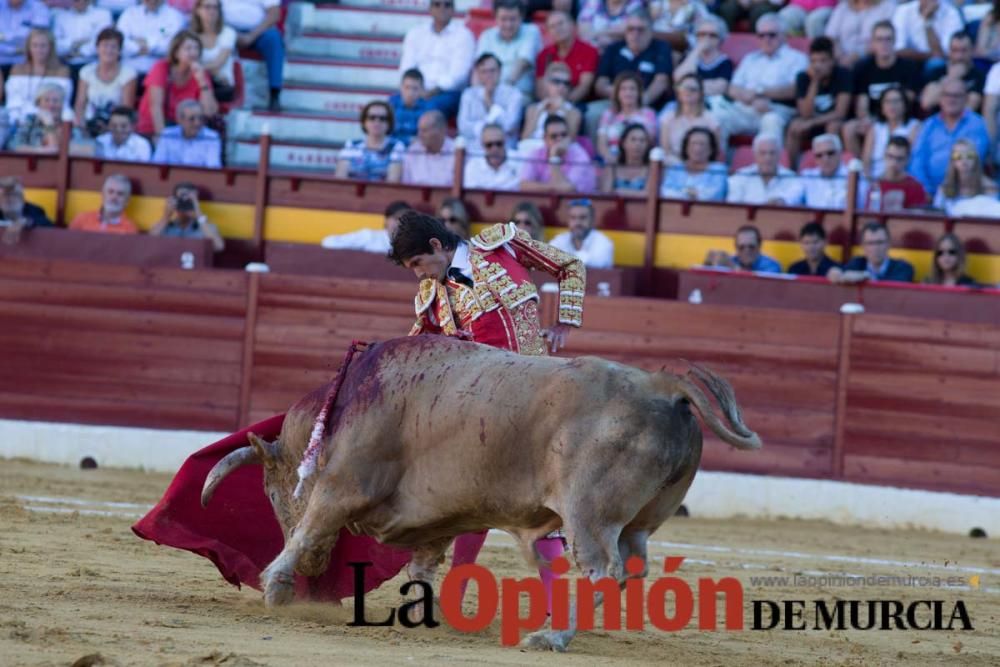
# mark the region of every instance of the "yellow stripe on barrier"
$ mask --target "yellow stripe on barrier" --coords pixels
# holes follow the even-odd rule
[[[57,192],[53,189],[45,189],[25,188],[24,193],[25,201],[41,207],[45,212],[47,217],[51,220],[55,221],[56,212]]]

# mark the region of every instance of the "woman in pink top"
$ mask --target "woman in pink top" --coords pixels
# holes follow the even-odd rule
[[[627,71],[619,74],[614,81],[612,93],[611,106],[601,116],[597,132],[597,151],[608,165],[617,161],[618,147],[624,128],[629,124],[636,123],[643,125],[654,140],[657,134],[655,113],[651,108],[641,106],[643,87],[642,80],[637,72]]]
[[[140,134],[158,136],[166,126],[176,122],[176,108],[181,101],[192,99],[200,102],[205,116],[210,118],[217,113],[218,107],[209,74],[201,64],[202,44],[199,37],[189,30],[181,30],[171,40],[166,59],[158,61],[150,70],[145,79],[145,91],[139,106],[139,119],[136,129]]]

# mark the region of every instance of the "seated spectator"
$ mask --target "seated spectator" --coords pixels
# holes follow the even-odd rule
[[[885,89],[893,85],[901,87],[909,104],[914,102],[922,84],[920,68],[914,61],[898,58],[894,49],[895,29],[889,20],[876,23],[871,36],[871,55],[861,59],[854,68],[855,118],[845,123],[843,133],[845,149],[857,156],[861,151],[861,139],[867,134],[878,115],[880,98]]]
[[[163,216],[150,230],[149,234],[155,236],[198,239],[207,238],[211,240],[215,252],[220,252],[225,248],[225,243],[217,227],[201,212],[197,186],[188,182],[181,182],[174,186],[172,195],[166,198]]]
[[[911,146],[906,137],[894,136],[889,139],[884,156],[884,170],[869,192],[866,209],[876,211],[894,211],[923,208],[929,204],[928,195],[919,181],[905,171],[910,162]]]
[[[641,0],[582,0],[581,6],[577,20],[580,36],[585,40],[600,49],[604,49],[613,43],[623,39],[626,33],[626,17],[632,10],[643,7]]]
[[[522,190],[540,192],[592,192],[596,185],[596,176],[586,151],[573,141],[569,135],[567,122],[561,116],[551,115],[545,121],[543,135],[544,145],[526,156],[520,175]]]
[[[753,140],[753,151],[755,164],[740,169],[728,178],[726,201],[734,203],[795,206],[801,205],[804,199],[803,185],[795,173],[779,164],[781,153],[780,139],[774,135],[758,134]]]
[[[167,125],[180,121],[176,114],[179,104],[184,101],[198,101],[205,115],[214,116],[219,109],[214,94],[210,77],[200,63],[202,47],[199,37],[189,30],[182,30],[176,34],[170,42],[166,58],[159,61],[151,68],[144,81],[145,91],[140,102],[137,129],[140,134],[159,136]]]
[[[648,4],[648,9],[653,20],[652,29],[656,37],[663,40],[679,53],[685,53],[695,41],[695,26],[698,20],[710,14],[709,10],[701,0],[651,0]]]
[[[462,92],[458,117],[458,132],[472,143],[479,139],[482,128],[487,124],[497,124],[503,127],[506,136],[511,145],[515,143],[523,112],[523,98],[519,89],[501,80],[501,63],[492,53],[483,53],[476,61],[474,69],[478,83],[466,89]]]
[[[370,229],[363,229],[345,234],[331,235],[322,239],[321,246],[329,249],[358,250],[386,255],[391,249],[391,237],[395,230],[401,215],[412,208],[404,201],[394,201],[388,205],[384,212],[383,229],[376,230]]]
[[[431,109],[430,103],[423,98],[424,89],[423,82],[423,76],[418,69],[412,68],[404,72],[401,79],[400,90],[389,97],[388,103],[392,109],[395,121],[392,138],[408,146],[417,134],[418,122],[421,115]]]
[[[117,29],[124,35],[124,52],[127,64],[142,74],[146,74],[159,61],[169,54],[173,61],[173,37],[186,25],[186,19],[180,12],[166,4],[163,0],[143,0],[140,4],[133,5],[123,11],[116,24]]]
[[[131,183],[128,177],[121,174],[112,174],[104,182],[101,193],[102,199],[99,210],[82,212],[75,216],[69,226],[70,230],[119,234],[138,234],[140,229],[124,214],[131,195]]]
[[[983,117],[967,108],[967,94],[965,85],[961,80],[949,79],[942,84],[940,111],[924,121],[914,146],[911,168],[915,177],[921,182],[927,192],[936,192],[944,178],[953,144],[957,139],[967,139],[975,146],[980,162],[984,162],[989,151],[989,137]]]
[[[794,275],[813,276],[826,276],[830,269],[841,267],[825,253],[826,245],[826,233],[822,225],[816,222],[808,222],[800,230],[799,235],[800,245],[805,257],[789,266],[787,273]]]
[[[106,28],[98,34],[96,41],[97,62],[87,64],[80,70],[75,108],[75,122],[78,127],[86,128],[89,135],[96,137],[106,131],[112,110],[118,107],[134,108],[136,100],[137,72],[129,66],[121,63],[122,34],[116,28]]]
[[[992,7],[982,18],[976,34],[976,43],[974,53],[976,57],[994,62],[1000,60],[1000,8],[995,1]]]
[[[580,112],[566,94],[571,86],[570,69],[567,64],[556,61],[548,66],[543,83],[545,94],[540,101],[529,106],[526,111],[522,135],[523,140],[532,139],[541,140],[543,135],[543,127],[550,114],[557,115],[565,119],[571,136],[578,137],[582,117]]]
[[[476,49],[476,55],[491,54],[497,59],[502,70],[498,80],[517,89],[525,97],[533,96],[534,82],[532,72],[537,54],[541,51],[542,41],[541,34],[537,26],[532,23],[524,23],[524,5],[518,0],[496,0],[493,4],[496,25],[485,30],[479,37]]]
[[[952,35],[964,29],[964,22],[960,11],[948,0],[912,0],[898,5],[892,17],[896,37],[895,48],[899,56],[915,60],[924,64],[924,72],[928,73],[933,68],[944,64],[947,56],[947,46]]]
[[[201,64],[208,74],[212,83],[214,96],[218,102],[231,102],[235,100],[237,93],[235,86],[235,60],[237,36],[235,30],[226,24],[222,11],[221,0],[196,0],[191,18],[190,29],[198,36],[202,45]]]
[[[603,112],[597,130],[597,151],[607,164],[616,163],[619,150],[619,144],[624,128],[632,124],[640,124],[645,128],[650,137],[656,138],[656,114],[651,108],[641,105],[642,95],[642,79],[636,72],[624,71],[615,78],[610,107]]]
[[[668,44],[653,37],[650,17],[643,8],[630,10],[626,22],[625,40],[610,44],[604,51],[599,61],[594,95],[602,101],[588,103],[587,113],[588,123],[596,123],[609,105],[614,93],[614,83],[623,72],[637,72],[642,80],[642,94],[640,106],[659,110],[671,97],[672,52]]]
[[[965,273],[966,263],[966,255],[964,246],[958,236],[953,233],[945,233],[936,240],[934,250],[934,257],[931,272],[924,280],[925,284],[949,286],[979,287],[978,283]]]
[[[974,145],[967,140],[959,139],[952,146],[949,165],[943,182],[935,194],[933,207],[943,211],[950,216],[954,215],[954,207],[958,202],[982,195],[987,195],[995,199],[998,191],[996,184],[983,173],[983,168]]]
[[[360,115],[360,123],[364,138],[348,142],[339,152],[335,175],[339,178],[396,183],[401,181],[403,156],[406,150],[403,144],[391,137],[394,125],[393,113],[387,102],[373,101],[364,106]]]
[[[446,133],[447,126],[444,114],[435,108],[424,113],[419,119],[417,140],[411,144],[404,155],[402,183],[438,186],[450,186],[454,178],[454,159],[455,155],[454,142]]]
[[[796,76],[810,65],[806,55],[784,44],[784,27],[776,14],[764,14],[757,20],[756,33],[762,48],[744,56],[735,71],[728,92],[733,101],[725,104],[725,98],[714,98],[712,111],[726,135],[753,133],[769,134],[780,137],[784,136],[785,126],[795,113]]]
[[[226,24],[237,32],[237,48],[250,48],[262,56],[266,64],[269,92],[269,110],[274,111],[280,110],[280,97],[283,80],[283,67],[285,59],[284,39],[277,26],[282,17],[280,0],[222,0],[222,9]]]
[[[69,8],[53,10],[53,30],[56,43],[56,51],[61,60],[77,69],[88,63],[96,62],[98,55],[94,37],[114,24],[110,10],[93,6],[91,0],[74,0]]]
[[[4,86],[4,100],[11,122],[19,122],[35,110],[35,104],[40,88],[47,85],[57,85],[63,92],[64,108],[56,115],[56,119],[72,120],[73,116],[67,101],[72,98],[73,88],[69,68],[59,62],[52,33],[46,29],[35,28],[31,30],[26,40],[22,45],[25,55],[25,62],[13,66]]]
[[[504,129],[497,124],[487,124],[482,128],[481,135],[482,154],[468,158],[464,167],[464,176],[463,180],[465,188],[492,190],[516,190],[519,185],[520,166],[508,159]]]
[[[215,130],[205,127],[205,114],[200,102],[188,98],[177,105],[177,116],[178,124],[165,128],[159,137],[152,159],[155,163],[196,167],[221,168],[221,142],[219,134]]]
[[[34,106],[34,111],[30,113],[19,122],[9,144],[9,149],[16,152],[29,153],[54,153],[58,152],[63,129],[63,121],[60,115],[64,112],[65,105],[63,87],[53,83],[46,83],[38,86]],[[74,128],[73,138],[79,139],[78,131]]]
[[[825,209],[843,209],[846,203],[848,179],[848,171],[843,162],[843,154],[841,140],[836,134],[828,133],[816,137],[812,143],[812,151],[818,166],[801,170],[801,181],[805,196],[805,205],[810,208]],[[857,195],[858,204],[865,202],[864,183],[859,181]]]
[[[984,98],[982,115],[987,128],[990,145],[996,147],[998,139],[997,124],[998,113],[1000,113],[1000,63],[995,63],[989,70],[984,87]],[[988,157],[992,162],[996,161],[997,155],[996,150],[992,150]]]
[[[454,20],[454,0],[430,0],[430,20],[416,25],[407,32],[403,42],[400,73],[412,68],[418,68],[424,79],[424,97],[433,109],[437,109],[451,119],[457,114],[462,90],[467,85],[475,54],[475,38],[460,20]]]
[[[667,163],[675,163],[681,161],[682,143],[690,130],[696,127],[704,128],[716,136],[713,144],[719,148],[719,153],[709,156],[710,161],[717,159],[726,154],[718,121],[707,110],[701,81],[696,74],[690,73],[680,78],[676,84],[677,106],[666,108],[660,117],[660,144],[665,153]]]
[[[595,229],[595,213],[590,199],[578,199],[569,202],[567,222],[568,231],[556,235],[550,240],[551,245],[580,259],[586,267],[598,269],[612,268],[614,264],[614,244],[608,237]]]
[[[18,243],[22,230],[34,227],[52,227],[53,225],[41,207],[25,201],[23,188],[20,179],[14,176],[0,177],[0,227],[4,228],[2,240],[5,244],[12,245]]]
[[[881,281],[912,282],[914,277],[914,268],[904,260],[890,258],[888,254],[891,242],[889,232],[883,224],[876,222],[868,222],[862,230],[861,241],[863,256],[853,258],[841,269],[834,268],[828,271],[827,277],[834,283],[843,284],[859,283],[870,280]]]
[[[571,15],[562,11],[552,11],[546,19],[547,32],[552,43],[541,50],[536,58],[535,69],[535,96],[541,100],[549,94],[544,82],[550,65],[556,62],[563,63],[567,66],[570,77],[570,87],[562,95],[572,104],[584,103],[590,96],[596,75],[599,58],[598,50],[577,36],[576,25]]]
[[[937,111],[940,99],[942,82],[947,79],[958,79],[964,82],[967,90],[967,107],[975,112],[980,110],[985,83],[985,74],[973,63],[973,47],[972,40],[968,33],[962,31],[951,35],[946,67],[936,69],[929,74],[930,81],[925,85],[920,96],[920,106],[926,114]]]
[[[904,137],[910,142],[915,140],[921,125],[919,121],[910,117],[909,106],[902,88],[894,83],[883,90],[879,103],[879,109],[876,122],[872,123],[866,136],[862,156],[866,174],[870,177],[877,177],[882,174],[885,164],[884,155],[891,137],[899,136]]]
[[[612,192],[626,196],[641,196],[645,194],[649,172],[649,155],[653,142],[646,128],[640,124],[632,124],[625,127],[620,140],[620,149],[617,154],[615,164],[606,164],[601,174],[601,184],[600,188],[602,192]]]
[[[111,113],[108,123],[108,131],[96,138],[96,156],[108,160],[140,162],[147,162],[151,160],[152,149],[148,141],[134,131],[134,112],[126,107],[117,107]]]
[[[438,217],[444,224],[447,229],[458,236],[463,240],[468,242],[470,238],[471,225],[468,212],[462,200],[458,198],[450,197],[443,200],[438,212]]]
[[[883,23],[892,28],[891,18],[896,7],[896,0],[843,0],[836,4],[822,33],[837,45],[837,61],[841,66],[852,68],[859,60],[871,54],[871,41],[875,26]],[[895,36],[893,28],[893,34],[889,44],[891,48],[894,44]]]
[[[706,201],[725,201],[727,186],[727,170],[725,165],[712,160],[717,153],[716,134],[703,127],[694,127],[687,132],[683,140],[680,153],[682,163],[665,166],[664,178],[660,191],[661,196],[667,198]]]
[[[690,74],[695,74],[701,82],[703,95],[712,96],[725,94],[733,75],[733,64],[730,58],[720,49],[728,34],[725,23],[717,16],[709,15],[698,19],[695,28],[695,42],[692,48],[688,50],[687,55],[674,71],[673,76],[675,81],[680,82]]]
[[[802,142],[822,133],[840,133],[842,124],[849,114],[852,88],[851,74],[848,70],[836,64],[832,42],[827,37],[818,37],[810,43],[809,65],[805,71],[799,73],[796,78],[796,104],[798,116],[790,121],[787,132],[787,143],[789,158],[793,165],[797,164]]]
[[[21,62],[26,55],[24,48],[26,42],[32,29],[46,30],[50,23],[50,12],[45,3],[38,0],[7,0],[0,5],[0,66],[4,66],[4,72],[10,65]]]
[[[515,206],[511,214],[510,218],[520,230],[528,233],[531,238],[537,241],[544,241],[544,222],[542,214],[539,208],[533,202],[527,201],[522,201]]]
[[[826,24],[838,0],[791,0],[778,13],[785,24],[790,34],[803,34],[810,39],[814,39],[823,35]]]
[[[731,255],[721,250],[712,250],[707,254],[704,265],[736,270],[769,273],[781,273],[781,266],[776,260],[761,253],[762,238],[759,229],[752,225],[744,225],[737,230],[734,240],[736,251],[736,255]]]
[[[760,17],[775,11],[777,4],[766,0],[720,0],[715,11],[724,20],[731,31],[735,31],[741,21],[746,20],[750,26],[756,26]]]

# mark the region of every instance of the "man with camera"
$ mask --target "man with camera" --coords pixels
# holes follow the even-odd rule
[[[166,199],[163,217],[150,230],[150,235],[180,238],[207,238],[211,240],[215,252],[221,252],[226,244],[216,226],[210,222],[200,209],[197,186],[187,181],[175,185],[172,196]]]

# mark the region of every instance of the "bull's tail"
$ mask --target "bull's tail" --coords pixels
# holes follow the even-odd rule
[[[691,368],[686,377],[677,376],[677,388],[697,410],[708,427],[723,441],[737,448],[745,450],[754,450],[762,448],[762,441],[756,433],[748,428],[744,422],[731,385],[725,379],[698,365],[690,364]],[[702,383],[716,399],[728,424],[717,416],[709,400],[699,386],[691,378]]]

